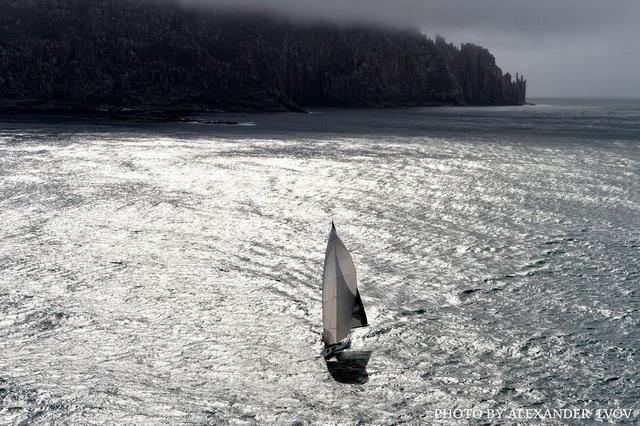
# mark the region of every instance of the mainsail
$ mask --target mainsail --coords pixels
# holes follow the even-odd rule
[[[325,344],[329,345],[337,343],[347,338],[352,328],[368,325],[365,311],[357,286],[356,269],[350,254],[342,242],[332,223],[332,227],[326,251],[323,278],[323,323]]]

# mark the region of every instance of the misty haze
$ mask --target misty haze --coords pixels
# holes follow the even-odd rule
[[[406,28],[419,28],[432,39],[438,33],[457,46],[461,43],[474,43],[489,49],[496,57],[500,66],[507,71],[526,75],[530,82],[528,89],[530,97],[573,97],[582,98],[597,97],[640,98],[640,50],[633,48],[639,36],[637,24],[640,19],[640,3],[634,0],[622,0],[611,2],[592,0],[568,0],[560,2],[554,0],[522,1],[500,0],[426,0],[422,1],[402,0],[354,0],[348,1],[272,0],[268,1],[250,0],[181,0],[184,4],[218,6],[248,10],[263,10],[307,20],[319,19],[338,22],[368,22]]]

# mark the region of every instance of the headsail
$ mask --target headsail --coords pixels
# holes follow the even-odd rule
[[[330,234],[326,252],[323,277],[323,324],[325,341],[327,345],[334,344],[348,337],[351,328],[367,325],[366,315],[357,287],[356,269],[350,254],[342,242],[332,223],[332,229]]]

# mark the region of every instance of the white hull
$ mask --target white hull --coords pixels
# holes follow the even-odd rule
[[[335,356],[335,354],[340,352],[346,349],[350,346],[350,339],[346,339],[341,342],[331,345],[327,346],[321,351],[321,355],[326,359],[330,359],[331,357]]]

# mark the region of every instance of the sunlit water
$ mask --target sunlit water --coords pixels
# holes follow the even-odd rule
[[[418,108],[383,110],[318,110],[306,115],[201,115],[197,118],[238,121],[240,125],[118,122],[103,115],[2,115],[0,121],[0,424],[313,424],[320,423],[367,424],[570,423],[576,419],[549,417],[525,420],[506,417],[513,409],[588,410],[594,420],[629,424],[640,421],[640,273],[640,102],[539,101],[538,105],[514,108]],[[370,326],[355,336],[354,349],[371,352],[367,365],[349,372],[330,370],[320,356],[322,262],[332,219],[354,258]],[[502,418],[489,418],[490,410],[506,410]],[[632,413],[613,418],[614,408]]]

